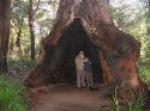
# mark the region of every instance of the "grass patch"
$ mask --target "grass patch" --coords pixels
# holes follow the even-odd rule
[[[15,80],[5,75],[0,75],[0,111],[27,111],[27,105],[25,97],[26,93],[26,90],[22,82],[18,80]]]
[[[139,70],[140,68],[140,76],[143,81],[148,84],[150,84],[150,64],[148,65],[141,64]]]
[[[117,88],[116,87],[113,93],[111,103],[112,101],[113,111],[144,111],[144,98],[142,93],[137,91],[132,91],[131,89],[131,97],[128,97],[128,95],[126,95],[126,98],[120,98],[120,95],[118,95],[119,89]]]

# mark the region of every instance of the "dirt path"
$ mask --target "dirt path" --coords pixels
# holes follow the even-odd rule
[[[100,111],[104,111],[104,108],[108,108],[108,102],[100,90],[98,91],[89,91],[89,90],[85,88],[79,89],[72,86],[66,85],[52,85],[50,86],[49,86],[46,93],[35,95],[31,97],[33,102],[32,103],[31,111]],[[103,110],[102,109],[103,107]]]

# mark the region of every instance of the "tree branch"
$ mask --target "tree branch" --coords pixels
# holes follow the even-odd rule
[[[40,5],[40,0],[38,0],[37,5],[34,11],[34,15],[36,13]]]

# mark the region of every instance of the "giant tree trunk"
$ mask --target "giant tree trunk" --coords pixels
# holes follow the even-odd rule
[[[10,0],[0,0],[0,73],[6,73],[8,71],[7,66],[7,60],[8,44],[9,38],[10,22]]]
[[[140,51],[140,43],[136,40],[130,35],[123,32],[116,28],[112,22],[112,19],[110,15],[109,9],[109,5],[107,0],[61,0],[60,5],[58,11],[56,20],[51,32],[43,41],[43,46],[44,50],[43,59],[31,72],[28,77],[26,82],[30,86],[34,87],[54,82],[61,78],[71,76],[69,75],[65,76],[66,72],[72,68],[71,70],[74,70],[74,62],[73,60],[80,50],[83,50],[86,56],[91,57],[91,60],[95,59],[100,62],[99,69],[102,69],[103,74],[104,82],[115,86],[118,85],[125,84],[132,87],[139,87],[140,85],[139,75],[138,68],[138,63]],[[81,45],[86,44],[83,46]]]

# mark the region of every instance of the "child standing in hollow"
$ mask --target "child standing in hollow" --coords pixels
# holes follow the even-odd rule
[[[87,87],[92,88],[93,84],[93,78],[92,69],[92,65],[91,60],[90,62],[88,58],[85,58],[84,66],[85,76],[85,80],[87,84]]]

